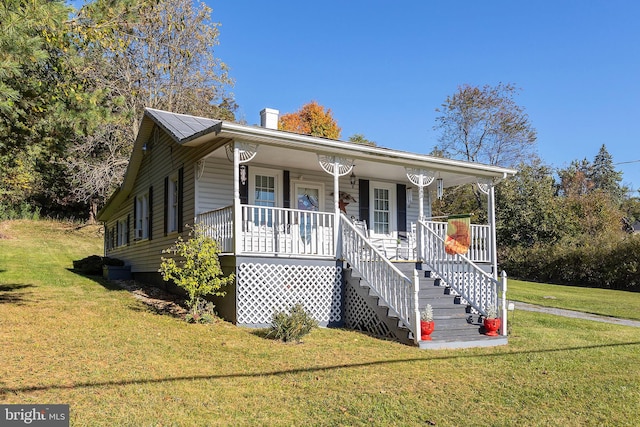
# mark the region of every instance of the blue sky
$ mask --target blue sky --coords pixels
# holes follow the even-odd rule
[[[438,134],[433,130],[437,107],[462,84],[494,85],[500,82],[513,83],[522,90],[515,102],[524,107],[538,133],[538,154],[548,165],[565,168],[573,159],[592,159],[604,143],[616,162],[640,161],[640,2],[611,0],[496,1],[376,1],[224,1],[206,0],[213,9],[213,20],[222,24],[217,56],[227,63],[236,82],[233,92],[240,107],[238,117],[253,125],[259,122],[259,110],[265,107],[276,108],[282,113],[293,112],[312,99],[331,109],[342,130],[342,140],[358,132],[382,146],[427,154],[437,142]],[[636,189],[640,187],[640,162],[616,165],[624,173],[623,182]]]

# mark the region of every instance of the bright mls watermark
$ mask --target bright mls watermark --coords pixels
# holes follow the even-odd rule
[[[20,426],[57,427],[69,427],[69,405],[60,404],[50,405],[34,405],[12,404],[0,404],[0,426]]]

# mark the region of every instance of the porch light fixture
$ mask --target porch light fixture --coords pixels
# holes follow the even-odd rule
[[[437,197],[440,201],[442,199],[443,195],[444,186],[442,178],[437,178],[436,181],[436,185]]]
[[[356,176],[354,172],[353,167],[350,176],[350,183],[352,187],[353,189],[356,183]]]

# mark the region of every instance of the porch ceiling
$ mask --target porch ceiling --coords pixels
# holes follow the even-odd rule
[[[405,167],[422,168],[436,171],[443,180],[445,188],[464,184],[477,182],[478,177],[492,177],[496,174],[484,174],[478,173],[470,174],[453,171],[434,162],[421,162],[390,158],[379,157],[375,159],[368,158],[355,150],[350,153],[334,153],[337,155],[355,160],[354,172],[358,179],[367,179],[372,180],[409,183],[406,173]],[[283,147],[267,145],[259,145],[257,155],[249,164],[282,169],[289,169],[317,171],[322,171],[318,161],[318,154],[335,155],[329,152],[319,153],[315,151],[295,150],[288,147]],[[222,148],[211,153],[210,157],[227,159],[226,150]],[[435,187],[435,182],[430,185]]]

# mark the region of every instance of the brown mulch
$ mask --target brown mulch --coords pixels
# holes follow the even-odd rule
[[[184,319],[188,311],[185,307],[184,298],[166,291],[159,288],[142,284],[133,280],[117,280],[112,282],[120,287],[131,292],[135,298],[139,300],[159,314],[165,314]]]

